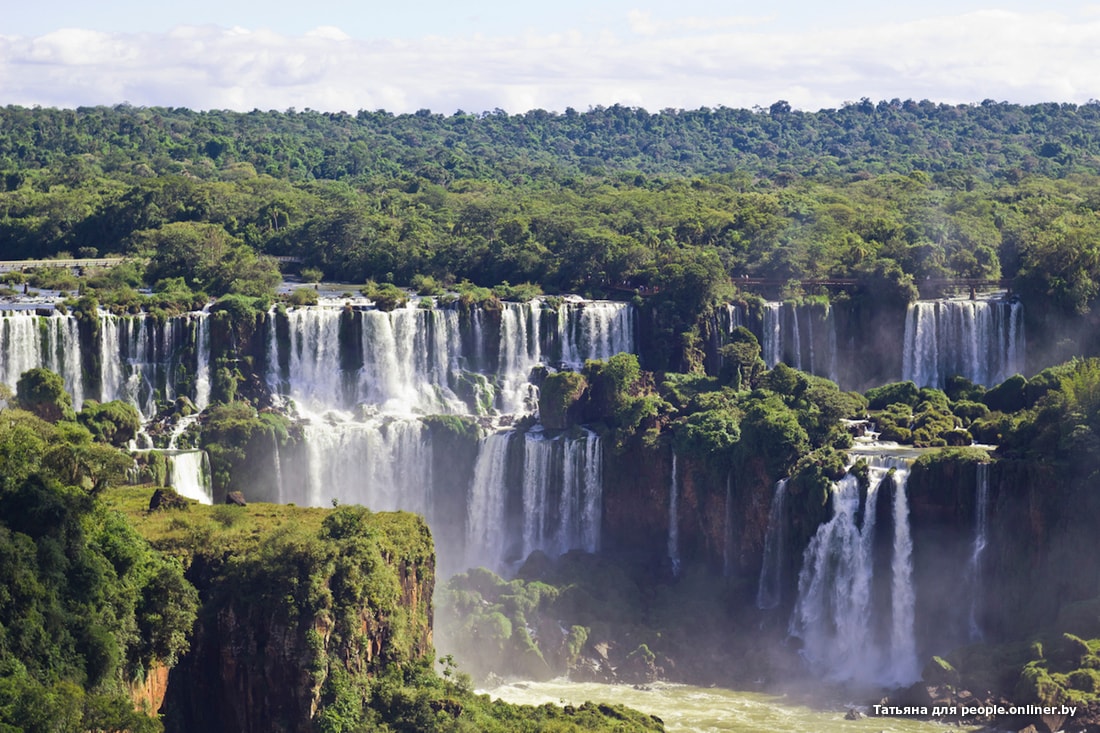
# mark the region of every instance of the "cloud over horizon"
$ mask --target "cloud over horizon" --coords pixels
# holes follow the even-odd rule
[[[812,32],[775,32],[751,17],[655,19],[646,13],[632,12],[621,28],[490,36],[433,36],[415,40],[353,39],[337,27],[324,26],[299,36],[233,27],[180,26],[167,33],[115,33],[67,28],[35,37],[0,36],[0,104],[65,107],[118,104],[236,110],[306,108],[328,111],[386,110],[397,114],[426,108],[436,112],[578,108],[619,103],[648,109],[767,106],[780,98],[805,111],[839,106],[849,101],[914,98],[950,103],[980,102],[985,99],[1023,103],[1055,101],[1083,103],[1100,96],[1100,15],[1073,16],[1040,12],[978,11],[927,19]]]

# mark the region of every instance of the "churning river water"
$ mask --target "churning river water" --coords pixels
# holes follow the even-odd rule
[[[586,701],[622,704],[661,718],[670,733],[945,733],[949,731],[975,731],[979,728],[963,728],[914,719],[868,716],[858,720],[845,720],[846,707],[839,703],[831,709],[813,708],[788,698],[760,693],[662,683],[656,683],[642,690],[628,686],[561,681],[512,683],[485,691],[493,697],[517,704],[539,705],[547,703],[578,705]]]

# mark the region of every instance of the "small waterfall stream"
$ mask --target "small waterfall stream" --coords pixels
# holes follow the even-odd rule
[[[980,619],[984,600],[983,593],[983,556],[987,544],[989,497],[989,472],[990,464],[983,462],[976,465],[976,486],[974,535],[967,573],[967,578],[971,596],[968,617],[968,632],[971,641],[981,641],[984,637]]]
[[[673,575],[678,576],[680,571],[681,563],[679,541],[679,482],[677,462],[677,454],[673,451],[672,456],[668,513],[668,538],[667,543],[668,557],[670,561]]]
[[[756,602],[757,608],[764,610],[777,608],[781,601],[783,558],[782,553],[786,543],[786,526],[785,503],[787,479],[782,479],[776,483],[770,507]]]
[[[167,456],[169,468],[169,485],[180,495],[200,502],[204,504],[211,504],[213,500],[208,457],[205,451],[199,450],[175,450],[167,452]]]

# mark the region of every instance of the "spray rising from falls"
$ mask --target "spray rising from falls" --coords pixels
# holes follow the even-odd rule
[[[870,482],[865,501],[861,503],[859,479],[849,473],[834,486],[832,494],[833,517],[819,528],[806,550],[798,584],[798,595],[790,627],[791,634],[804,640],[803,654],[813,669],[836,681],[886,685],[905,685],[919,678],[914,631],[915,595],[912,584],[912,566],[906,488],[908,469],[905,461],[883,456],[870,456]],[[893,536],[888,581],[889,608],[875,607],[875,543],[877,504],[884,487],[892,488],[893,500],[892,512]]]
[[[1022,307],[1018,302],[990,301],[934,301],[913,303],[908,308],[905,326],[902,379],[914,381],[918,386],[943,387],[947,378],[954,375],[962,376],[977,384],[992,386],[1024,370],[1025,343]]]

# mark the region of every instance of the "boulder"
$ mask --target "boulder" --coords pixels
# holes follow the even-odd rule
[[[188,501],[182,497],[172,488],[164,487],[155,490],[150,500],[149,511],[154,511],[178,509],[188,509]]]

